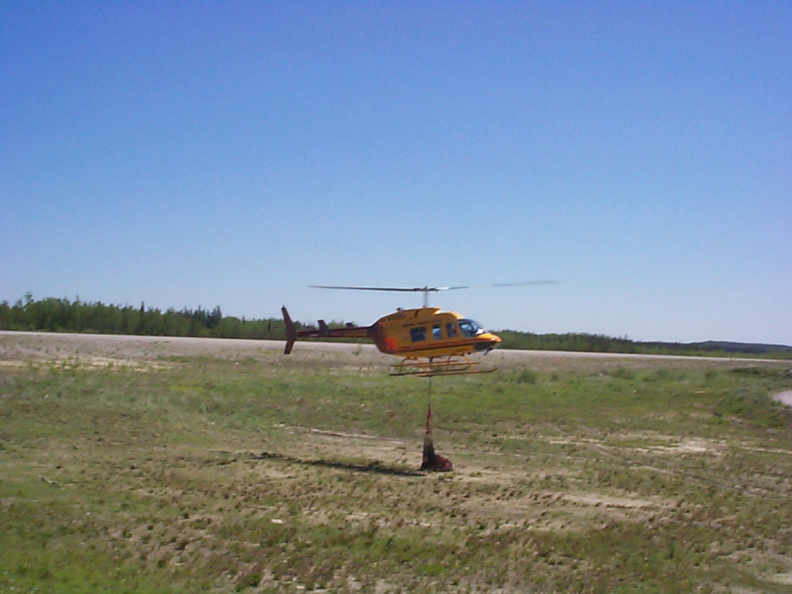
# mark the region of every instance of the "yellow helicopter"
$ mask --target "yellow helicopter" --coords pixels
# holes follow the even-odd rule
[[[484,373],[493,372],[497,368],[481,366],[478,361],[471,361],[469,355],[476,353],[487,353],[499,345],[501,338],[485,329],[478,323],[457,313],[428,306],[428,293],[448,290],[472,288],[468,286],[399,288],[385,287],[330,286],[312,286],[312,288],[372,291],[424,292],[424,307],[409,309],[400,309],[379,319],[373,325],[358,327],[351,325],[339,328],[330,328],[323,319],[318,321],[318,329],[297,330],[285,306],[281,308],[287,332],[287,338],[284,353],[290,354],[297,338],[355,338],[372,340],[381,353],[402,357],[402,362],[391,367],[391,375],[417,375],[427,377],[433,376]],[[553,283],[555,281],[536,281],[525,283],[512,283],[486,286],[504,286]]]

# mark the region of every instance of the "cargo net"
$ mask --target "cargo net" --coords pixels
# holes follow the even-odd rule
[[[453,470],[453,465],[450,460],[436,453],[434,449],[431,425],[431,404],[429,404],[427,412],[426,429],[423,446],[423,456],[421,470],[428,470],[442,472],[448,472]]]

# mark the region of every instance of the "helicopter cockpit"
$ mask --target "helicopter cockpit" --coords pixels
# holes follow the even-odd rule
[[[486,333],[486,330],[473,320],[464,318],[458,320],[459,326],[464,336],[468,338],[474,337]]]

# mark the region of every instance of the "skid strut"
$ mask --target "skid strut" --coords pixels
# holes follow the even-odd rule
[[[413,357],[407,357],[398,364],[391,366],[390,376],[415,375],[425,377],[487,373],[495,372],[497,367],[486,367],[475,361],[471,361],[466,355],[452,356],[423,358]]]

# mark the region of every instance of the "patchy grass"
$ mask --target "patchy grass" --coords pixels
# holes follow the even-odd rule
[[[436,591],[787,591],[792,573],[792,433],[788,411],[767,396],[792,384],[787,363],[543,357],[531,362],[502,361],[498,374],[432,379],[435,446],[455,463],[453,474],[418,473],[429,380],[386,376],[387,361],[365,350],[336,354],[302,350],[287,358],[272,350],[133,341],[91,344],[88,340],[0,334],[0,591],[35,591]]]

